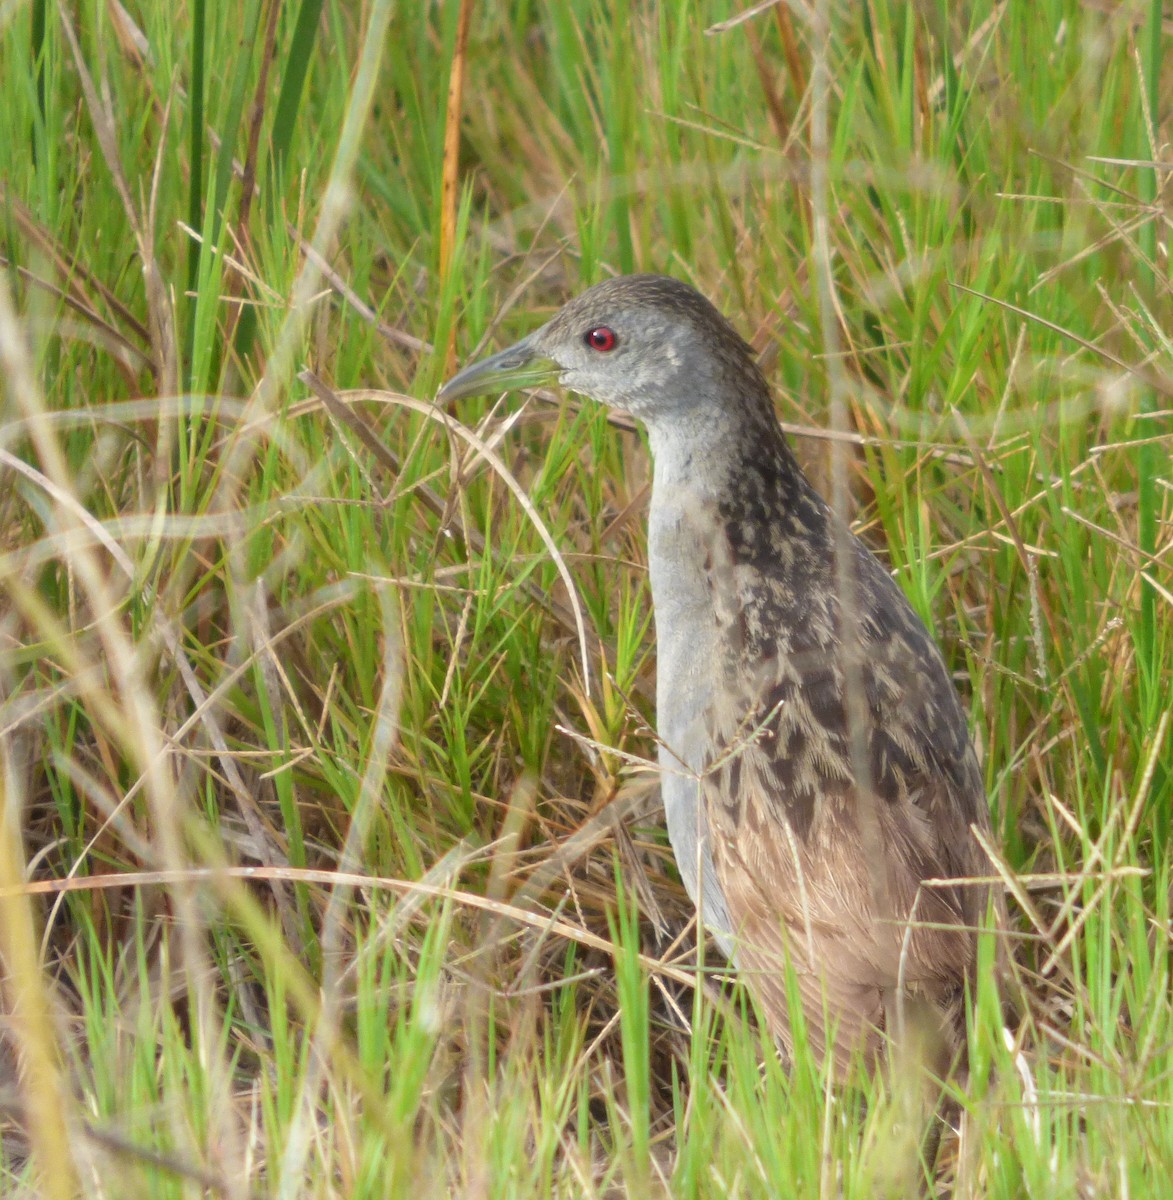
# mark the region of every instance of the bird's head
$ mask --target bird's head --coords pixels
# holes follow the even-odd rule
[[[708,300],[679,280],[665,276],[637,275],[605,280],[569,302],[544,326],[509,348],[464,368],[443,386],[437,399],[447,401],[491,391],[556,383],[606,405],[629,412],[651,427],[677,419],[695,409],[727,405],[732,398],[766,391],[749,348]]]

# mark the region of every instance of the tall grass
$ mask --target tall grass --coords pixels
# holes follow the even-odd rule
[[[829,488],[832,444],[847,444],[855,518],[938,636],[972,711],[1013,910],[1019,1021],[1004,1030],[990,947],[972,999],[971,1073],[933,1185],[968,1197],[1164,1196],[1173,1166],[1173,1007],[1170,990],[1171,403],[1168,40],[1160,3],[823,4],[827,37],[787,6],[731,22],[729,6],[694,2],[477,5],[468,34],[461,137],[444,139],[460,5],[416,2],[55,6],[32,0],[0,8],[0,530],[0,962],[0,1192],[16,1196],[908,1196],[925,1182],[918,1141],[889,1082],[838,1094],[803,1053],[783,1071],[754,1019],[751,1001],[698,946],[655,809],[650,698],[654,664],[642,529],[649,459],[637,430],[571,397],[476,399],[447,414],[426,405],[453,362],[522,333],[578,289],[614,271],[663,270],[692,280],[759,349],[804,464]],[[812,187],[812,98],[826,78],[824,186]],[[457,146],[460,192],[443,193]]]

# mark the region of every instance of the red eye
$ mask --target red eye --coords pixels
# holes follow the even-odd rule
[[[611,351],[617,344],[617,337],[613,330],[605,326],[601,326],[590,329],[584,336],[585,344],[596,351],[605,352]]]

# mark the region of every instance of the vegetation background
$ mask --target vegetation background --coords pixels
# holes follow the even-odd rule
[[[702,968],[656,812],[648,697],[654,666],[642,523],[650,472],[639,432],[572,397],[516,396],[438,411],[429,399],[454,364],[520,334],[576,291],[611,272],[670,271],[710,295],[761,353],[803,460],[820,479],[831,446],[850,453],[857,521],[940,639],[971,709],[1014,913],[1022,1021],[1004,1031],[989,970],[974,994],[963,1135],[948,1146],[934,1185],[959,1197],[1166,1197],[1173,1172],[1173,1004],[1170,993],[1171,642],[1170,23],[1159,0],[798,1],[753,11],[718,2],[241,0],[236,4],[13,0],[0,6],[0,944],[0,1194],[54,1197],[909,1196],[924,1176],[895,1084],[836,1094],[804,1056],[781,1071],[741,990]]]

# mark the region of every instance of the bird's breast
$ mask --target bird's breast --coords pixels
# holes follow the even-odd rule
[[[657,729],[660,739],[661,789],[670,840],[685,886],[727,955],[732,955],[732,926],[713,862],[708,821],[701,801],[699,777],[712,755],[709,714],[721,676],[719,621],[706,564],[711,557],[711,511],[693,494],[683,487],[653,506],[649,521],[649,570],[657,636]]]

